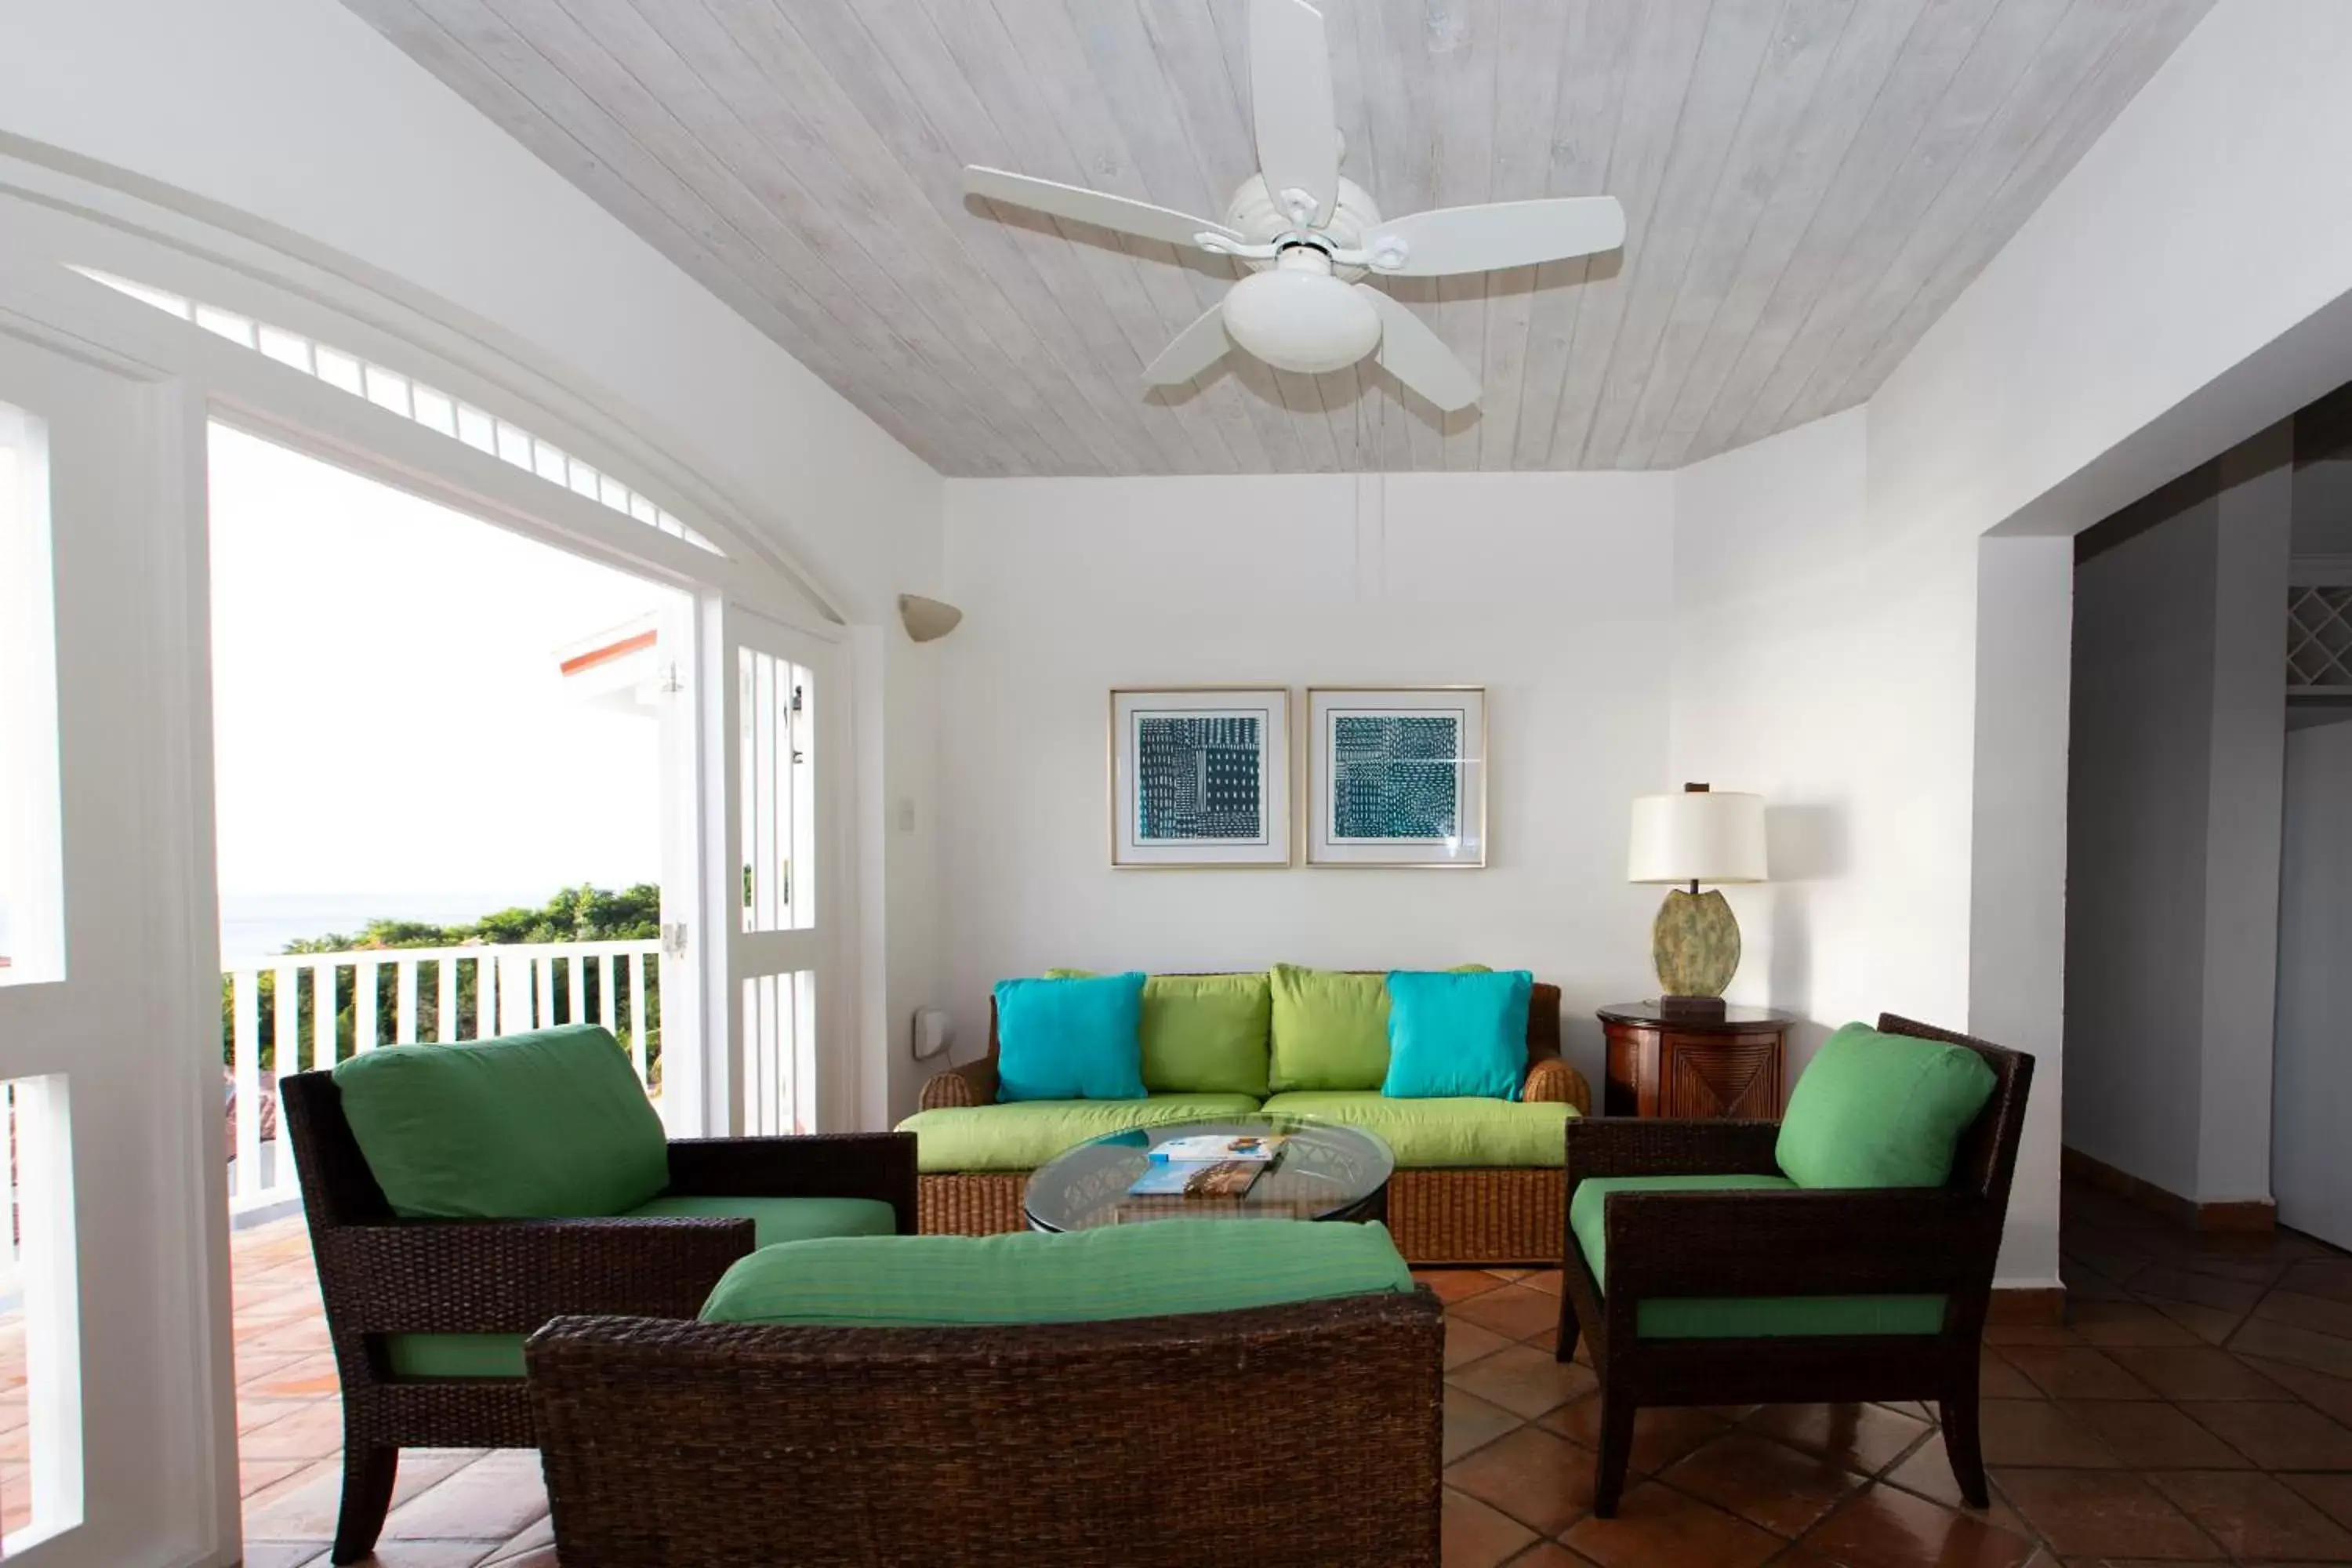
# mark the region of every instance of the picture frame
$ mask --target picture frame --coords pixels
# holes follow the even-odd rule
[[[1110,863],[1113,868],[1285,868],[1294,863],[1290,689],[1286,687],[1113,688],[1108,712]]]
[[[1482,868],[1487,864],[1487,692],[1482,685],[1432,687],[1309,687],[1307,690],[1306,862],[1309,867]]]

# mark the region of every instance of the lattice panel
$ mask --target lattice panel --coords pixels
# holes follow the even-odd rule
[[[2286,679],[2290,689],[2323,689],[2352,691],[2352,585],[2295,586],[2289,589]]]

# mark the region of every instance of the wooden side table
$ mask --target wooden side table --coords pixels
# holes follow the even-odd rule
[[[1796,1016],[1767,1008],[1727,1006],[1719,1016],[1664,1008],[1655,1001],[1611,1005],[1598,1010],[1607,1041],[1605,1115],[1695,1119],[1779,1119],[1785,1101],[1784,1059],[1786,1033]]]

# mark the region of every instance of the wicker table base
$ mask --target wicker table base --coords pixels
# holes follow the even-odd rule
[[[1399,1170],[1388,1186],[1388,1224],[1401,1253],[1412,1264],[1558,1265],[1565,1232],[1564,1179],[1558,1169],[1503,1167]],[[919,1219],[924,1234],[988,1235],[1026,1229],[1022,1201],[1028,1172],[975,1172],[923,1174],[919,1181]]]

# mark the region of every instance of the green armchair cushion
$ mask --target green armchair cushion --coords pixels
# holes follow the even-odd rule
[[[1271,990],[1268,976],[1264,973],[1150,976],[1143,986],[1139,1031],[1142,1079],[1150,1093],[1231,1093],[1261,1099],[1268,1092]],[[1045,979],[1092,978],[1091,971],[1056,967],[1046,971]]]
[[[922,1110],[898,1123],[897,1130],[918,1134],[918,1170],[927,1173],[1032,1170],[1077,1144],[1106,1134],[1174,1122],[1251,1114],[1259,1108],[1255,1097],[1238,1094],[1159,1094],[1135,1100],[1043,1100]]]
[[[807,1241],[763,1250],[736,1263],[719,1281],[700,1314],[705,1321],[855,1327],[888,1327],[1083,1322],[1219,1311],[1416,1289],[1384,1226],[1272,1220],[1253,1222],[1175,1220],[1056,1234],[1018,1233],[985,1237],[930,1236]]]
[[[1561,1166],[1564,1163],[1566,1121],[1577,1112],[1559,1102],[1520,1102],[1482,1098],[1391,1099],[1376,1091],[1277,1093],[1264,1104],[1266,1113],[1301,1115],[1357,1127],[1377,1135],[1388,1144],[1400,1169]]]
[[[628,1211],[623,1217],[745,1217],[755,1222],[755,1246],[761,1247],[825,1237],[890,1236],[896,1231],[896,1212],[887,1202],[862,1198],[697,1195],[656,1197]],[[522,1334],[434,1333],[386,1335],[385,1347],[390,1370],[398,1378],[520,1378],[525,1374]]]
[[[1946,1302],[1942,1294],[1925,1295],[1666,1298],[1642,1301],[1635,1319],[1639,1337],[1664,1339],[1764,1338],[1866,1334],[1934,1334],[1941,1330]],[[1789,1191],[1798,1184],[1784,1177],[1747,1174],[1693,1174],[1584,1179],[1577,1184],[1570,1205],[1570,1227],[1595,1280],[1606,1291],[1604,1215],[1607,1195],[1619,1192]]]
[[[1841,1027],[1825,1042],[1801,1073],[1790,1096],[1776,1146],[1776,1163],[1795,1185],[1807,1188],[1941,1187],[1948,1177],[1958,1140],[1987,1102],[1996,1082],[1993,1071],[1975,1051],[1948,1043],[1877,1031],[1857,1023]]]
[[[654,1198],[668,1183],[667,1136],[660,1119],[614,1038],[600,1026],[579,1024],[462,1045],[393,1046],[353,1057],[332,1068],[343,1114],[394,1213],[407,1218],[488,1219],[611,1215]]]

